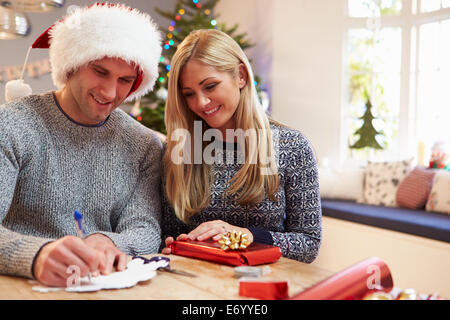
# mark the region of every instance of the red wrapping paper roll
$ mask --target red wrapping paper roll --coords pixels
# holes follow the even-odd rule
[[[381,290],[388,292],[392,290],[393,286],[393,280],[389,269],[385,263],[379,258],[373,257],[362,261],[334,275],[290,298],[290,300],[343,300],[362,299],[366,294],[375,290]]]

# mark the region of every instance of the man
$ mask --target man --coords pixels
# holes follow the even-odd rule
[[[34,42],[33,48],[49,48],[53,82],[60,90],[39,95],[32,95],[0,106],[0,273],[35,278],[44,284],[54,286],[67,286],[74,266],[78,266],[79,276],[109,274],[115,265],[119,271],[126,268],[126,255],[156,253],[160,244],[160,165],[162,146],[156,134],[138,123],[117,107],[123,102],[138,98],[152,89],[156,79],[161,49],[161,38],[156,26],[148,15],[122,5],[96,4],[86,8],[78,9],[53,25]],[[74,214],[75,209],[82,213],[86,239],[77,238]]]

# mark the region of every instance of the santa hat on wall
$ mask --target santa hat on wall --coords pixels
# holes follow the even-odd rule
[[[137,10],[120,4],[97,3],[90,6],[77,9],[53,25],[38,37],[28,51],[26,61],[32,48],[49,48],[49,52],[53,83],[58,89],[63,88],[67,82],[69,73],[90,62],[107,57],[115,57],[120,58],[129,63],[135,64],[138,68],[138,76],[134,83],[132,88],[125,101],[127,102],[140,97],[152,90],[158,75],[158,66],[161,54],[161,34],[150,16]],[[5,93],[6,101],[11,101],[22,97],[31,94],[31,87],[23,82],[23,71],[22,78],[8,82],[5,87]]]

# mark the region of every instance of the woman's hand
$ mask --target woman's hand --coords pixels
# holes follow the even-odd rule
[[[237,232],[241,231],[243,234],[247,234],[249,239],[250,243],[253,242],[253,235],[247,228],[243,228],[229,224],[221,220],[215,220],[211,221],[205,222],[201,224],[196,228],[187,234],[187,239],[194,240],[203,241],[207,239],[211,238],[215,241],[221,240],[222,234],[236,230]]]
[[[177,238],[177,240],[192,240],[203,241],[211,238],[215,241],[221,240],[222,234],[236,230],[237,232],[241,231],[243,234],[247,234],[249,242],[252,243],[253,241],[253,235],[247,228],[243,228],[229,224],[221,220],[213,220],[201,224],[196,228],[187,234],[180,234]],[[163,254],[170,254],[171,250],[169,247],[172,242],[173,244],[174,238],[172,237],[167,237],[165,240],[166,247],[162,251]]]
[[[171,251],[170,244],[174,242],[174,238],[172,237],[168,237],[165,239],[165,243],[166,247],[162,249],[161,253],[164,254],[171,254]],[[185,234],[180,234],[177,238],[177,240],[185,240],[187,239],[187,235]]]

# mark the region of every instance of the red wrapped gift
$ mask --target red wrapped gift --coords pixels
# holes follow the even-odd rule
[[[275,262],[281,257],[281,251],[279,247],[257,243],[251,243],[246,249],[238,250],[223,250],[217,242],[211,240],[205,241],[197,241],[188,240],[184,241],[174,241],[170,246],[172,254],[205,260],[223,264],[235,266],[252,265],[258,265]]]
[[[253,280],[247,279],[239,281],[239,296],[248,297],[265,300],[275,300],[284,299],[288,298],[288,281],[273,281],[267,280],[263,281],[259,280]]]

